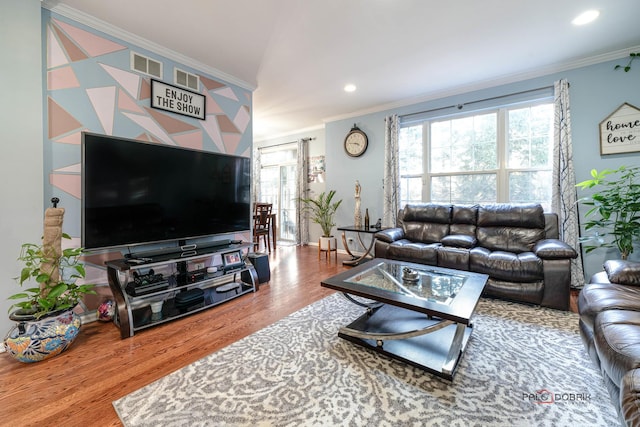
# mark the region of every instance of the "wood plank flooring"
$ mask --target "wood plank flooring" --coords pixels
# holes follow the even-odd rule
[[[131,338],[120,339],[119,330],[111,323],[94,322],[83,326],[80,334],[73,346],[61,355],[41,363],[25,364],[15,361],[5,354],[0,354],[0,425],[6,423],[17,426],[121,426],[111,402],[275,322],[307,305],[323,298],[334,292],[320,286],[320,280],[347,269],[341,263],[348,255],[338,254],[338,260],[323,257],[319,260],[316,246],[301,247],[280,247],[270,255],[271,282],[261,285],[259,291],[185,318],[143,331]]]

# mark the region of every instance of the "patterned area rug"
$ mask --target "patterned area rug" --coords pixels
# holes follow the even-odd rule
[[[338,328],[349,323],[362,313],[363,309],[350,303],[339,294],[334,294],[295,313],[276,323],[114,402],[114,406],[125,426],[173,426],[196,425],[235,426],[470,426],[608,426],[619,425],[615,411],[598,371],[593,367],[584,350],[578,332],[578,315],[571,313],[482,298],[474,318],[474,331],[453,382],[440,379],[423,371],[365,349],[337,337]]]

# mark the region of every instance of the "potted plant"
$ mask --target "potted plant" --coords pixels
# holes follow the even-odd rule
[[[77,279],[84,279],[86,275],[84,265],[79,261],[83,252],[83,248],[70,248],[62,250],[60,242],[61,238],[70,239],[68,235],[61,232],[63,209],[53,207],[45,212],[45,233],[42,244],[24,243],[18,260],[24,264],[19,277],[15,278],[21,286],[34,280],[37,286],[28,288],[22,292],[11,295],[8,299],[17,301],[8,310],[17,309],[8,316],[17,323],[7,334],[4,343],[8,353],[18,360],[24,362],[35,362],[57,355],[70,346],[78,334],[80,326],[80,317],[72,311],[85,294],[95,294],[92,284],[76,284]]]
[[[332,248],[336,248],[337,242],[335,238],[332,234],[332,229],[335,225],[334,220],[335,213],[343,200],[333,201],[336,191],[331,189],[328,193],[322,192],[315,198],[301,198],[300,201],[306,205],[305,209],[311,213],[310,219],[314,222],[320,225],[323,234],[320,240],[320,249],[325,250]]]
[[[627,259],[634,249],[633,244],[640,234],[640,167],[630,167],[622,166],[617,169],[605,169],[599,172],[593,168],[591,172],[592,179],[586,180],[577,184],[580,189],[595,189],[595,192],[578,200],[578,202],[591,207],[585,214],[585,218],[593,218],[584,223],[585,231],[594,230],[596,235],[580,238],[581,241],[590,244],[585,246],[586,254],[600,247],[609,248],[615,247],[620,251],[621,259]]]

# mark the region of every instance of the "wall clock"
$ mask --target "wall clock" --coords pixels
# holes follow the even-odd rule
[[[352,157],[358,157],[362,155],[366,150],[368,146],[368,138],[366,134],[362,131],[354,124],[353,128],[349,132],[345,138],[344,143],[344,148],[347,154]]]

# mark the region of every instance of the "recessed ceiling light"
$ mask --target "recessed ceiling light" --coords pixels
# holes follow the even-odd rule
[[[346,86],[345,84],[344,91],[347,92],[354,92],[356,90],[356,86],[353,84],[347,84]]]
[[[599,16],[600,12],[597,10],[589,10],[582,13],[572,20],[572,24],[577,25],[584,25],[593,22]]]

